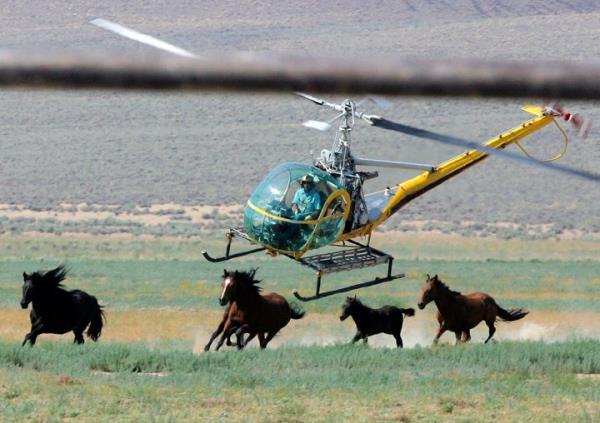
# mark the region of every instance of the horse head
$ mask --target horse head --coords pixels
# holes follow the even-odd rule
[[[28,274],[25,272],[23,272],[23,282],[24,280],[22,291],[22,298],[20,304],[23,309],[26,309],[31,301],[33,300],[34,292],[34,286],[32,277],[33,275]]]
[[[235,284],[234,273],[224,269],[222,288],[222,292],[219,301],[222,306],[225,306],[230,301],[233,291],[235,291]]]
[[[349,317],[352,313],[358,301],[355,295],[354,297],[347,297],[345,302],[342,306],[342,312],[340,316],[339,317],[341,321],[343,321]]]
[[[222,292],[218,302],[223,306],[244,296],[258,295],[260,288],[257,284],[261,281],[254,279],[257,270],[256,268],[249,271],[237,271],[230,272],[225,269],[223,275]]]
[[[66,277],[68,271],[63,264],[54,269],[45,272],[37,271],[30,274],[23,272],[23,282],[24,280],[22,297],[20,304],[23,309],[26,309],[31,302],[38,298],[42,299],[47,297],[48,290],[56,289],[62,287],[61,283]],[[44,291],[39,295],[39,291]]]
[[[436,298],[437,291],[437,287],[439,286],[440,281],[437,274],[432,277],[427,273],[427,279],[424,285],[421,290],[420,301],[419,299],[418,306],[420,310],[424,309],[427,304]]]

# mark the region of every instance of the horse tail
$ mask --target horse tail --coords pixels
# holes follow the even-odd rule
[[[103,309],[103,307],[99,305],[95,297],[92,297],[92,315],[91,319],[90,324],[86,333],[88,337],[96,342],[101,335],[102,330],[105,320],[105,315]]]
[[[404,315],[408,317],[413,316],[415,315],[415,311],[414,308],[407,308],[405,309],[401,309],[401,311]]]
[[[506,321],[513,321],[518,320],[526,316],[529,312],[525,310],[521,309],[512,309],[506,310],[496,304],[497,311],[497,315],[501,320]]]
[[[301,310],[298,310],[294,307],[290,307],[290,317],[293,319],[300,319],[304,317],[305,315],[305,311]]]

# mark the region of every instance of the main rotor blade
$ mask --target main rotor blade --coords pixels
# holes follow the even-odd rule
[[[318,105],[324,105],[326,102],[324,100],[317,98],[305,93],[299,92],[295,92],[296,95],[300,96],[309,100],[313,102]]]
[[[373,126],[402,133],[420,138],[431,140],[445,144],[477,150],[489,155],[502,157],[529,165],[539,167],[593,181],[600,181],[600,175],[592,172],[573,168],[567,166],[533,160],[519,154],[504,150],[486,147],[478,143],[455,137],[445,135],[391,121],[382,118],[373,120]]]
[[[198,56],[186,50],[146,34],[141,33],[116,23],[111,22],[100,18],[91,20],[90,23],[101,28],[117,34],[126,38],[148,45],[161,50],[166,51],[179,56],[193,58],[197,58]]]

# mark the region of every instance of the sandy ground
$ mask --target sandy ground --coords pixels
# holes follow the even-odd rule
[[[221,316],[221,312],[161,309],[156,310],[118,311],[108,312],[108,321],[101,338],[101,342],[141,342],[150,346],[168,344],[168,340],[178,340],[190,345],[194,352],[201,352],[211,333],[216,327]],[[508,323],[498,323],[495,337],[498,341],[507,340],[542,340],[550,342],[567,340],[576,337],[586,337],[600,340],[600,314],[585,312],[547,312],[535,311],[520,321]],[[354,324],[350,319],[340,323],[338,316],[333,314],[308,314],[303,319],[291,322],[270,344],[274,348],[289,345],[328,345],[348,342],[354,334]],[[429,308],[422,312],[417,311],[416,316],[405,319],[403,338],[405,347],[424,346],[430,345],[435,334],[437,324],[434,318],[434,308]],[[28,312],[24,310],[8,309],[0,309],[0,321],[4,322],[0,329],[0,338],[7,341],[20,342],[29,329]],[[374,347],[395,347],[392,336],[378,335],[370,338],[369,344]],[[487,328],[481,324],[472,332],[473,342],[481,342],[487,337]],[[38,341],[57,340],[64,342],[72,342],[72,334],[62,336],[54,335],[42,335]],[[454,343],[454,334],[444,334],[440,343]],[[255,341],[251,345],[257,345]]]
[[[83,203],[77,204],[63,203],[60,208],[53,210],[33,210],[23,205],[0,204],[0,217],[5,217],[11,219],[25,218],[34,219],[52,219],[63,222],[68,221],[77,222],[110,219],[140,223],[146,225],[156,225],[170,222],[173,215],[181,215],[189,217],[190,222],[198,224],[208,224],[214,222],[213,218],[207,216],[214,216],[216,212],[222,215],[228,215],[240,217],[244,206],[223,206],[195,205],[191,206],[172,203],[156,204],[146,208],[139,208],[136,213],[123,212],[116,210],[119,206],[96,206]],[[98,211],[89,211],[88,208],[100,208]],[[65,209],[74,211],[64,211]]]

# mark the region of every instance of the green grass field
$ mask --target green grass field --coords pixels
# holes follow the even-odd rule
[[[453,288],[468,292],[476,289],[491,293],[503,307],[526,307],[532,313],[520,322],[499,324],[496,344],[482,345],[486,330],[476,329],[471,345],[454,346],[454,336],[446,335],[441,346],[430,347],[435,329],[434,306],[405,321],[405,350],[390,348],[393,339],[383,336],[371,338],[368,345],[347,346],[354,330],[352,322],[340,323],[337,317],[343,295],[303,305],[308,316],[292,323],[276,337],[267,351],[259,351],[253,343],[246,351],[199,353],[222,312],[217,300],[223,266],[205,263],[200,257],[201,248],[222,249],[221,241],[79,236],[3,236],[0,242],[0,421],[118,420],[125,421],[219,420],[224,421],[531,421],[593,421],[599,419],[600,383],[600,260],[597,241],[519,241],[481,240],[441,235],[416,236],[387,234],[373,241],[396,256],[396,270],[407,273],[404,279],[359,291],[358,296],[372,306],[391,304],[415,307],[426,273],[436,273]],[[35,348],[20,348],[20,342],[28,329],[28,312],[19,308],[22,272],[51,267],[65,261],[72,270],[65,286],[83,289],[97,296],[106,307],[107,325],[99,344],[71,345],[72,336],[41,335]],[[293,287],[308,293],[313,287],[314,275],[283,258],[258,257],[225,264],[230,268],[246,269],[257,265],[265,291],[277,291],[290,298]],[[331,287],[372,277],[373,273],[366,271],[325,278],[326,285]]]
[[[153,351],[139,345],[89,345],[77,347],[60,343],[46,344],[34,350],[4,343],[0,344],[0,409],[5,420],[51,421],[60,419],[138,421],[204,420],[241,421],[253,420],[266,421],[444,421],[454,419],[464,421],[564,421],[568,419],[591,421],[600,418],[599,401],[600,343],[592,341],[579,341],[561,344],[531,343],[527,342],[412,349],[400,351],[392,349],[372,349],[363,346],[299,347],[264,351],[254,350],[195,355],[182,351]]]

